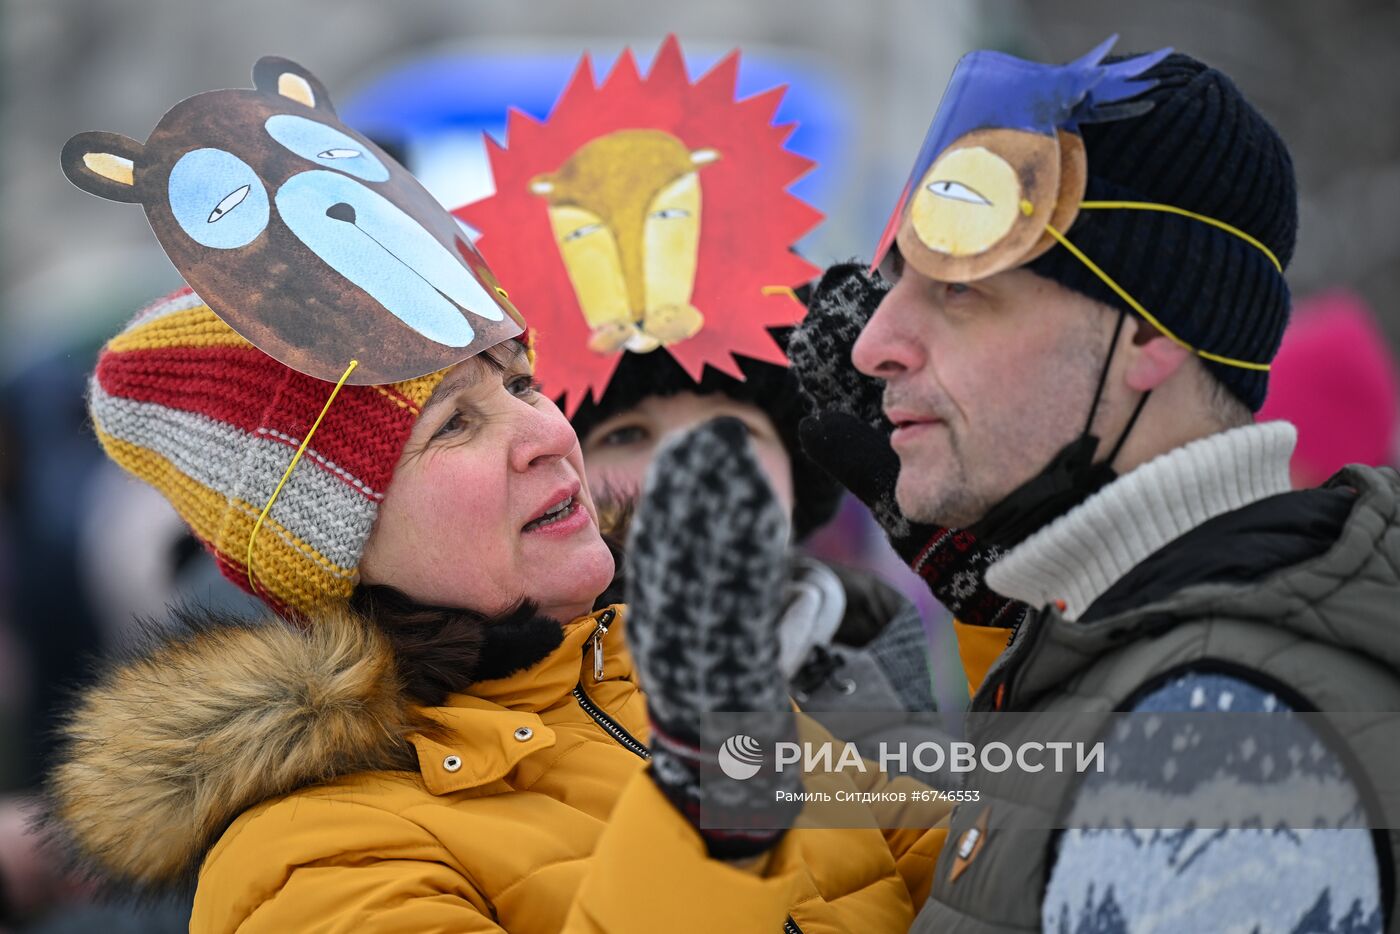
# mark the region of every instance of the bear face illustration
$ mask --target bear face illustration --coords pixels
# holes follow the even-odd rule
[[[452,365],[523,331],[523,321],[460,226],[404,168],[337,118],[322,84],[304,68],[284,59],[266,56],[254,66],[252,90],[215,90],[181,101],[164,116],[145,144],[111,133],[81,133],[67,142],[62,157],[65,173],[76,186],[103,198],[142,204],[160,244],[189,285],[237,332],[286,365],[322,379],[337,380],[354,359],[350,384],[379,384],[408,379]]]

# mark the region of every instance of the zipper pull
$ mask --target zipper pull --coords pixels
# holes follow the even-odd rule
[[[594,669],[593,674],[595,683],[603,680],[604,670],[603,638],[608,632],[608,628],[614,617],[614,611],[609,610],[600,616],[597,627],[591,637],[592,642]]]

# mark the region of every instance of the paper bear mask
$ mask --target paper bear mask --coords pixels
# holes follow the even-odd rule
[[[61,159],[66,176],[81,189],[110,200],[140,203],[159,242],[184,279],[223,320],[260,349],[294,369],[322,379],[338,380],[352,359],[358,363],[348,382],[367,385],[401,381],[448,367],[523,331],[523,321],[458,223],[401,165],[337,119],[323,85],[305,69],[285,59],[265,56],[253,68],[254,89],[214,90],[182,101],[167,112],[144,145],[123,135],[95,132],[77,134],[65,145]]]

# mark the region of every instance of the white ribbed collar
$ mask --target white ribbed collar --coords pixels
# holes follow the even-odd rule
[[[986,581],[998,593],[1040,608],[1063,601],[1062,615],[1076,620],[1093,602],[1135,566],[1167,544],[1210,519],[1290,489],[1289,463],[1297,438],[1296,428],[1287,422],[1273,421],[1214,434],[1169,451],[1127,473],[1023,542],[987,570]]]

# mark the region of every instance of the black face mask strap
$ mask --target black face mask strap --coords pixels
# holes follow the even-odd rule
[[[1144,393],[1108,458],[1097,463],[1092,461],[1100,440],[1091,433],[1092,422],[1103,392],[1126,314],[1121,311],[1100,373],[1098,383],[1085,426],[1080,435],[1063,448],[1044,469],[991,508],[970,530],[979,540],[1008,550],[1115,479],[1116,474],[1111,466],[1136,422],[1150,393]]]
[[[1110,467],[1116,459],[1133,427],[1138,419],[1152,391],[1147,389],[1141,396],[1129,420],[1125,426],[1112,450],[1102,463]]]
[[[1111,340],[1110,348],[1101,371],[1093,402],[1090,409],[1089,417],[1082,435],[1088,435],[1104,388],[1111,363],[1116,350],[1117,341],[1128,314],[1121,310]],[[1120,452],[1153,390],[1147,390],[1141,396],[1130,418],[1120,434],[1110,454],[1099,464],[1110,469]]]
[[[1105,386],[1112,361],[1116,352],[1117,341],[1121,332],[1127,316],[1126,312],[1120,310],[1107,354],[1103,363],[1085,425],[1081,432],[1081,436],[1090,434],[1093,420]]]

